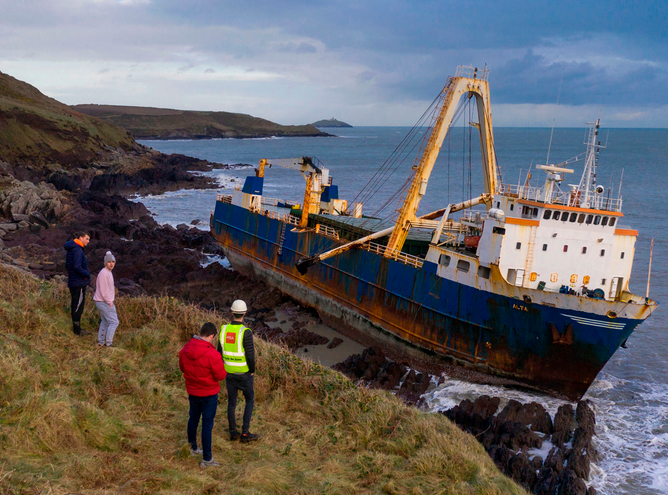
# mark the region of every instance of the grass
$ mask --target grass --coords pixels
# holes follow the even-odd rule
[[[342,374],[298,358],[274,344],[257,341],[256,405],[251,429],[261,434],[261,441],[248,445],[228,442],[225,412],[227,402],[223,386],[213,437],[213,457],[223,465],[218,469],[200,469],[196,458],[191,456],[184,436],[189,406],[177,358],[178,351],[203,321],[223,322],[223,317],[170,298],[121,297],[116,301],[121,322],[114,349],[97,349],[93,337],[77,338],[72,335],[69,317],[69,293],[63,284],[41,281],[15,269],[0,264],[0,494],[124,493],[335,494],[385,493],[390,494],[504,494],[525,492],[498,471],[479,443],[456,428],[442,415],[425,413],[406,406],[387,392],[355,388]],[[81,323],[92,330],[99,320],[89,302]]]

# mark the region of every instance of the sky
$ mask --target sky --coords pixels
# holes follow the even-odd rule
[[[302,124],[333,117],[355,125],[414,125],[459,65],[488,67],[494,126],[577,127],[600,116],[607,127],[668,127],[668,3],[664,0],[608,1],[592,2],[567,0],[545,2],[540,0],[497,1],[308,0],[0,0],[0,71],[34,85],[44,93],[66,104],[112,104],[246,113],[286,125]]]

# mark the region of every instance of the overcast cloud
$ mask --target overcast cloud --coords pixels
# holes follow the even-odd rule
[[[219,110],[247,113],[285,124],[301,124],[332,116],[356,125],[413,125],[459,65],[488,66],[495,125],[550,126],[555,118],[558,126],[577,126],[596,117],[602,104],[605,125],[621,127],[668,127],[668,3],[647,1],[626,2],[452,1],[307,1],[135,0],[0,0],[0,70],[35,86],[48,95],[69,104],[88,103],[152,106],[197,110]]]

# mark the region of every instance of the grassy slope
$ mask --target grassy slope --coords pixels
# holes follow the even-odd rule
[[[133,107],[106,105],[76,105],[74,109],[87,114],[96,116],[105,121],[124,128],[131,132],[136,139],[159,138],[223,137],[232,138],[275,136],[304,136],[327,135],[311,125],[293,126],[283,126],[267,120],[244,114],[221,112],[188,111],[143,107]]]
[[[92,337],[76,338],[71,334],[68,310],[69,294],[63,283],[44,282],[0,264],[0,494],[33,493],[291,493],[361,494],[376,493],[520,494],[524,492],[497,470],[479,443],[456,428],[442,415],[424,413],[406,406],[386,392],[355,388],[348,379],[329,369],[303,361],[279,347],[259,341],[253,430],[262,434],[261,441],[247,446],[226,441],[225,394],[223,390],[214,430],[214,458],[223,463],[222,468],[205,470],[198,467],[198,459],[190,456],[184,436],[188,410],[187,399],[176,355],[193,330],[207,320],[221,323],[220,316],[185,305],[172,298],[118,298],[117,303],[121,322],[114,349],[96,349]],[[91,330],[98,320],[89,301],[82,323]]]
[[[98,152],[106,146],[128,150],[135,146],[134,140],[127,131],[90,116],[82,114],[59,102],[44,95],[31,85],[0,72],[0,159],[15,164],[43,165],[53,163],[79,166],[96,157]]]

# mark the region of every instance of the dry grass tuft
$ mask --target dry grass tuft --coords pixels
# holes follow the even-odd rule
[[[19,271],[0,264],[0,493],[10,495],[22,493],[218,493],[363,494],[367,493],[410,494],[442,493],[455,494],[493,494],[524,493],[519,487],[499,473],[480,445],[471,437],[462,433],[444,417],[409,408],[387,392],[355,388],[342,374],[298,358],[278,346],[257,341],[256,407],[252,427],[262,435],[258,443],[242,445],[228,441],[225,412],[227,402],[223,386],[214,432],[213,455],[224,466],[204,471],[190,454],[184,435],[189,407],[176,355],[183,344],[206,321],[223,324],[222,317],[170,298],[119,298],[117,305],[121,321],[114,349],[97,349],[93,338],[77,338],[71,333],[68,290],[61,284],[40,281]],[[91,303],[87,305],[82,322],[91,331],[99,324]]]

